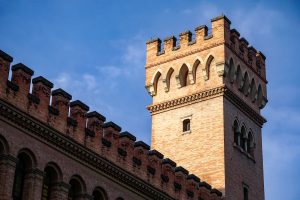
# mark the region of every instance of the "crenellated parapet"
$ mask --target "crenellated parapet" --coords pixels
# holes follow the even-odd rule
[[[193,54],[200,51],[225,43],[226,30],[230,29],[230,20],[226,16],[223,16],[212,19],[212,27],[209,32],[208,26],[204,25],[195,28],[195,32],[193,33],[188,30],[183,32],[179,34],[179,40],[174,36],[166,37],[162,45],[162,40],[159,38],[152,39],[147,42],[147,55],[146,68],[154,66],[160,64],[164,62],[168,62],[173,59],[177,59],[181,57],[187,56],[189,54]]]
[[[174,36],[166,37],[163,41],[159,38],[152,39],[147,42],[146,79],[145,86],[148,92],[153,98],[153,104],[165,102],[171,97],[178,98],[184,97],[192,93],[197,93],[200,89],[205,90],[220,86],[224,84],[230,89],[234,90],[241,99],[245,99],[248,104],[257,112],[265,106],[268,100],[267,100],[265,60],[266,58],[262,52],[258,51],[243,37],[241,37],[239,32],[235,29],[231,29],[231,21],[224,15],[211,19],[211,30],[205,25],[197,27],[194,33],[188,30],[180,33],[178,38]],[[229,84],[234,82],[237,84]]]
[[[150,146],[141,141],[136,141],[136,137],[127,131],[121,132],[122,128],[113,122],[106,122],[106,118],[101,114],[95,111],[89,111],[89,107],[80,100],[72,101],[72,95],[62,89],[51,90],[55,86],[50,81],[41,76],[33,78],[34,72],[33,70],[21,63],[11,66],[12,73],[11,80],[8,79],[11,65],[13,58],[4,52],[0,50],[0,101],[16,109],[25,115],[38,122],[48,127],[56,132],[48,132],[42,134],[51,134],[51,138],[57,132],[66,141],[70,141],[78,145],[78,149],[85,147],[91,154],[91,158],[95,154],[100,157],[108,160],[115,165],[123,169],[141,179],[145,182],[164,192],[174,199],[222,199],[222,193],[203,182],[196,176],[191,174],[182,167],[178,167],[176,163],[169,158],[165,158],[163,154],[155,150],[150,150]]]
[[[194,33],[188,30],[183,32],[179,34],[179,38],[172,36],[166,37],[163,41],[159,38],[155,38],[147,41],[147,55],[146,68],[159,65],[170,61],[176,59],[183,57],[221,45],[225,45],[231,48],[234,52],[245,64],[253,69],[262,79],[266,80],[265,73],[265,60],[266,58],[262,52],[258,51],[253,47],[249,45],[248,41],[244,38],[240,37],[240,33],[235,29],[230,29],[231,21],[224,15],[216,17],[211,20],[211,30],[205,25],[203,25],[196,27]]]

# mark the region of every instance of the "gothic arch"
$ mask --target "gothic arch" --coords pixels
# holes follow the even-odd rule
[[[255,103],[257,90],[256,87],[257,89],[256,84],[254,78],[252,78],[249,90],[250,97],[253,103],[254,101]]]
[[[161,78],[162,72],[159,68],[154,74],[153,78],[152,76],[151,84],[153,88],[153,94],[156,95],[157,91],[157,87],[160,76]]]
[[[236,82],[238,89],[241,89],[242,88],[242,84],[243,80],[242,82],[243,76],[242,78],[242,73],[240,65],[237,66],[236,77]]]
[[[244,74],[242,84],[242,92],[246,95],[248,95],[249,81],[249,76],[247,70]]]
[[[236,118],[234,121],[233,127],[234,137],[234,143],[238,145],[240,145],[241,134],[239,128],[239,122]]]
[[[197,76],[197,69],[198,71],[201,67],[201,63],[203,63],[198,59],[197,58],[193,65],[192,70],[193,78],[195,84],[196,82],[196,78],[197,80],[196,74]]]
[[[166,75],[165,81],[166,87],[165,85],[165,90],[167,93],[170,89],[171,81],[171,77],[174,71],[175,70],[171,67],[168,71]]]
[[[259,84],[257,91],[257,101],[259,107],[262,103],[263,95],[263,94],[261,85]]]
[[[232,58],[230,58],[229,64],[229,68],[227,76],[228,80],[232,83],[234,82],[235,74],[235,69],[234,62]]]
[[[209,55],[206,60],[205,67],[203,70],[203,75],[205,80],[208,80],[210,77],[211,65],[214,60],[214,56],[213,55]]]
[[[252,130],[249,130],[247,136],[247,152],[251,155],[253,156],[254,155],[255,141],[254,136]]]
[[[247,143],[246,145],[247,135],[247,130],[245,125],[243,124],[241,127],[241,141],[240,145],[244,151],[245,149],[246,151],[246,147]]]
[[[179,77],[178,75],[180,86],[183,87],[187,86],[189,83],[189,76],[188,78],[189,69],[187,65],[185,64],[183,64],[180,69],[179,72]]]

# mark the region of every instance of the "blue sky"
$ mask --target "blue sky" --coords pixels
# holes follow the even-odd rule
[[[158,36],[162,38],[171,35],[177,35],[181,32],[188,29],[192,30],[196,27],[203,24],[210,26],[210,19],[223,13],[232,21],[232,27],[237,29],[255,48],[262,51],[267,57],[268,98],[269,102],[262,114],[269,120],[263,129],[264,164],[266,200],[298,200],[300,195],[299,183],[300,177],[299,171],[300,167],[300,89],[300,65],[298,61],[300,54],[300,3],[293,1],[220,1],[172,0],[167,1],[155,0],[102,1],[90,0],[53,0],[49,1],[27,0],[0,0],[0,48],[14,57],[14,63],[21,62],[35,70],[35,76],[42,75],[54,82],[56,88],[62,87],[73,95],[73,99],[80,99],[89,105],[92,110],[97,110],[111,120],[136,135],[138,139],[150,143],[151,125],[150,113],[144,108],[152,102],[144,87],[145,43],[149,38]]]

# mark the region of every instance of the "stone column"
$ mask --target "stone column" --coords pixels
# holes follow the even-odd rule
[[[60,183],[56,183],[52,186],[51,190],[51,194],[50,199],[53,200],[66,200],[68,199],[68,195],[70,187],[71,186],[67,183],[63,182],[58,182]]]
[[[12,193],[14,180],[15,170],[18,159],[10,155],[1,155],[0,158],[0,199],[3,200],[12,200]]]
[[[31,169],[26,173],[24,182],[23,193],[23,199],[26,200],[37,200],[41,199],[43,184],[44,172],[38,169]]]

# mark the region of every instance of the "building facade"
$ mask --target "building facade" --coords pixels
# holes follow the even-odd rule
[[[179,164],[184,165],[187,169],[224,193],[227,199],[253,199],[260,200],[264,199],[263,163],[262,154],[262,136],[261,129],[265,121],[260,112],[267,102],[265,63],[265,56],[260,52],[249,46],[247,40],[241,37],[237,30],[230,28],[231,21],[223,15],[212,19],[211,31],[205,26],[196,27],[194,36],[189,30],[180,34],[180,42],[173,36],[165,38],[163,44],[159,38],[148,41],[147,46],[146,77],[146,87],[154,102],[148,108],[152,114],[152,148],[159,150]]]
[[[165,39],[163,51],[159,39],[147,41],[146,82],[147,89],[153,97],[153,104],[148,107],[152,114],[152,149],[146,144],[128,132],[121,132],[121,127],[112,122],[106,122],[106,117],[95,111],[89,112],[89,107],[79,100],[72,101],[72,96],[62,89],[52,90],[53,84],[42,76],[32,78],[34,71],[21,63],[12,65],[13,58],[6,53],[0,50],[0,200],[123,200],[160,199],[165,200],[178,199],[183,200],[264,199],[261,140],[261,126],[265,121],[259,112],[266,102],[265,57],[253,48],[247,47],[247,41],[239,38],[238,32],[229,28],[230,22],[224,15],[212,20],[212,35],[208,35],[206,26],[196,28],[196,38],[194,41],[190,32],[180,34],[180,46],[176,45],[175,36]],[[12,74],[9,81],[10,70]]]

